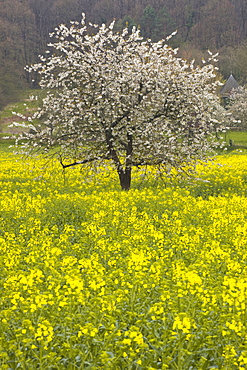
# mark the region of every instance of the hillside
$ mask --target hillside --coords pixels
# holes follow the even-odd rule
[[[133,1],[127,0],[24,0],[2,0],[0,10],[0,108],[10,101],[18,99],[18,90],[32,85],[30,77],[24,70],[25,65],[35,62],[39,53],[43,53],[49,40],[49,33],[60,23],[68,24],[70,20],[80,20],[81,13],[85,12],[88,20],[98,23],[109,22],[116,18],[116,29],[124,28],[127,23],[131,27],[135,25],[140,26],[142,34],[145,38],[150,38],[157,40],[165,37],[175,30],[179,31],[172,41],[172,46],[180,48],[180,54],[185,58],[200,61],[207,49],[220,52],[219,65],[221,74],[226,78],[232,71],[240,83],[245,83],[247,79],[247,5],[246,0],[140,0]]]

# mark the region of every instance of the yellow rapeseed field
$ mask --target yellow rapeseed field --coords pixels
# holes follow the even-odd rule
[[[48,163],[42,158],[22,159],[9,152],[1,151],[0,163],[0,369],[47,370],[63,369],[148,370],[160,369],[165,370],[247,369],[247,154],[238,152],[217,157],[213,163],[198,165],[198,172],[189,179],[179,182],[175,179],[152,177],[136,171],[130,192],[121,192],[115,174],[93,169],[73,168],[64,173],[56,163]]]

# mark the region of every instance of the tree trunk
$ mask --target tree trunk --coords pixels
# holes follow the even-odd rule
[[[127,146],[125,147],[126,151],[125,169],[123,165],[122,165],[117,152],[116,151],[113,146],[113,141],[114,139],[112,135],[111,129],[106,131],[106,140],[108,147],[109,155],[110,157],[113,161],[116,167],[118,174],[120,182],[121,188],[126,191],[130,189],[131,181],[131,177],[132,161],[131,157],[133,150],[132,139],[132,135],[128,133],[127,134]]]
[[[120,179],[120,183],[122,190],[128,191],[130,189],[131,181],[131,168],[129,168],[125,170],[126,171],[122,170],[118,171],[119,179]]]

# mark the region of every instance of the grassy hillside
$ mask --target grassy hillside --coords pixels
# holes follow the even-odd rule
[[[230,139],[232,142],[233,147],[240,147],[247,148],[247,132],[245,131],[240,131],[242,132],[236,131],[231,131],[227,133],[225,137],[225,141],[229,144]]]
[[[39,90],[24,90],[18,102],[7,105],[0,113],[0,137],[9,134],[13,134],[21,132],[22,129],[18,127],[8,127],[14,122],[20,122],[23,120],[19,117],[12,113],[17,112],[27,117],[32,115],[37,108],[40,103],[40,99],[41,91]],[[30,96],[36,95],[38,100],[30,100]]]

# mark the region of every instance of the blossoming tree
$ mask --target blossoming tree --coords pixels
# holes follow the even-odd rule
[[[237,89],[233,90],[230,96],[229,102],[228,109],[232,115],[232,120],[233,124],[232,126],[238,127],[242,130],[246,130],[247,128],[247,88],[245,87],[238,87]]]
[[[143,166],[148,165],[178,168],[183,165],[198,158],[203,159],[213,145],[215,128],[219,130],[221,123],[217,120],[216,108],[218,101],[216,94],[215,67],[211,64],[214,56],[202,67],[196,67],[177,57],[177,51],[167,46],[167,39],[155,43],[150,40],[144,40],[134,27],[130,35],[126,29],[119,33],[113,32],[114,22],[108,27],[104,24],[100,26],[90,24],[90,33],[83,16],[81,23],[71,22],[71,26],[60,25],[52,36],[56,40],[48,46],[53,47],[54,53],[41,57],[41,62],[28,68],[30,72],[37,71],[41,74],[40,86],[46,93],[42,106],[29,121],[29,132],[21,136],[22,144],[28,151],[36,148],[57,154],[64,168],[87,163],[106,161],[112,164],[117,171],[122,189],[129,190],[131,182],[131,173],[133,166]],[[39,124],[33,124],[36,118],[41,119]]]

